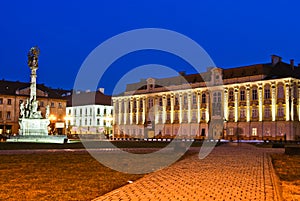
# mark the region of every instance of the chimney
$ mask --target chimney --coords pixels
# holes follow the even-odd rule
[[[104,94],[104,88],[100,88],[97,90]]]
[[[290,59],[290,65],[292,69],[293,71],[294,69],[294,59]]]
[[[282,58],[279,56],[275,55],[271,55],[271,61],[273,66],[277,64],[277,63],[282,61]]]

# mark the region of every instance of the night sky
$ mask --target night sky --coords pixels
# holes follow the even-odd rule
[[[300,2],[296,0],[284,1],[275,0],[269,1],[255,0],[247,1],[228,0],[194,1],[160,0],[144,1],[140,0],[100,1],[28,1],[12,1],[0,1],[0,46],[0,79],[29,82],[29,69],[27,65],[27,52],[32,46],[39,45],[41,52],[39,62],[38,83],[43,83],[53,88],[73,89],[74,81],[82,63],[92,50],[109,38],[126,31],[143,28],[158,28],[169,29],[185,35],[194,40],[205,49],[218,67],[226,68],[259,63],[266,63],[270,61],[270,55],[275,54],[282,56],[284,61],[289,62],[290,59],[295,59],[296,64],[300,62]],[[175,56],[156,51],[140,51],[125,56],[113,63],[99,83],[99,87],[105,87],[105,94],[111,94],[116,84],[127,72],[138,66],[154,63],[169,66],[177,71],[193,72],[188,64]],[[132,82],[140,80],[141,75],[136,75]]]

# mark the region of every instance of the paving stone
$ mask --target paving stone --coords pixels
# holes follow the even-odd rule
[[[229,143],[215,148],[205,159],[200,160],[197,154],[188,157],[168,167],[153,173],[147,175],[131,184],[122,187],[106,194],[94,200],[96,201],[105,200],[190,200],[217,200],[221,201],[234,200],[256,200],[260,201],[265,200],[280,200],[275,190],[275,184],[272,178],[272,173],[268,156],[271,153],[283,153],[283,149],[274,149],[268,148],[264,149],[241,143],[237,146]]]

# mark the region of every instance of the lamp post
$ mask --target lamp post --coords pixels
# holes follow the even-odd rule
[[[111,123],[113,119],[111,115],[106,115],[104,118],[105,123],[104,128],[105,135],[109,136],[110,132],[110,128],[112,127]],[[109,121],[109,126],[107,126],[108,124]]]

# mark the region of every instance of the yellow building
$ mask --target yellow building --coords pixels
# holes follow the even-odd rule
[[[206,73],[186,75],[182,73],[176,77],[160,79],[150,78],[137,83],[127,85],[126,91],[120,96],[113,97],[114,119],[114,137],[161,138],[174,138],[176,135],[181,138],[244,139],[285,140],[298,140],[300,135],[300,67],[295,67],[293,59],[288,63],[283,62],[280,56],[272,55],[270,63],[258,64],[227,69],[217,68],[209,68]],[[222,121],[222,126],[216,127],[211,123],[215,120]],[[212,126],[212,132],[208,132]]]
[[[30,93],[30,83],[24,83],[24,82],[0,80],[0,134],[18,134],[19,126],[20,103],[26,102],[29,97]],[[46,106],[49,105],[50,107],[50,116],[49,116],[51,123],[49,126],[49,132],[52,133],[63,134],[64,130],[64,120],[66,108],[66,100],[63,99],[62,95],[68,91],[64,90],[58,90],[49,88],[42,84],[37,84],[37,99],[39,102],[39,109],[41,112],[43,117],[45,116]]]

